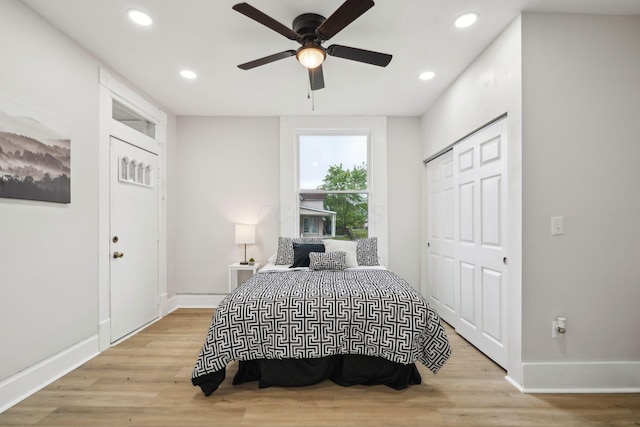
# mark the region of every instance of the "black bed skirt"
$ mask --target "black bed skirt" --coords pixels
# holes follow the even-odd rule
[[[421,383],[421,377],[415,364],[404,365],[376,357],[357,355],[337,355],[328,357],[315,359],[295,359],[273,360],[264,359],[239,362],[238,371],[233,380],[234,385],[252,381],[258,381],[258,387],[263,388],[273,386],[294,387],[312,385],[328,379],[341,386],[362,385],[385,385],[394,389],[400,390],[412,385]],[[204,394],[208,396],[216,390],[225,378],[225,369],[210,374],[192,379],[193,384],[201,387]]]

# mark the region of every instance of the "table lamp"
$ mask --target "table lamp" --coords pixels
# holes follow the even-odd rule
[[[255,225],[251,224],[236,224],[235,235],[235,244],[244,244],[244,261],[239,262],[242,265],[246,265],[248,264],[246,256],[246,244],[255,244]]]

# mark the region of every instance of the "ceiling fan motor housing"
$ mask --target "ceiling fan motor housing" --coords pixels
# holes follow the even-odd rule
[[[300,35],[303,43],[309,40],[313,40],[319,43],[319,37],[316,33],[316,29],[326,20],[323,16],[313,13],[306,13],[301,15],[300,15],[293,20],[292,29]]]

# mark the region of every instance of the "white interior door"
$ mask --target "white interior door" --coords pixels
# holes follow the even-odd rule
[[[478,132],[458,144],[454,148],[455,183],[459,201],[457,218],[459,222],[458,257],[460,300],[460,320],[456,328],[465,338],[502,366],[506,366],[507,285],[506,246],[507,185],[506,172],[507,161],[506,118]]]
[[[428,244],[427,275],[428,297],[443,319],[452,325],[457,332],[501,366],[506,366],[507,288],[506,220],[507,210],[507,151],[506,118],[487,127],[453,146],[453,150],[427,164],[427,226]]]
[[[454,215],[455,209],[454,204],[455,200],[453,176],[453,151],[449,151],[435,159],[427,164],[427,206],[429,211],[427,217],[427,234],[428,238],[427,249],[427,298],[444,320],[453,325],[456,323],[457,313],[455,275],[456,243],[455,238]]]
[[[111,342],[115,341],[157,318],[159,314],[158,263],[158,156],[119,139],[111,136],[110,221],[111,241],[110,294]]]

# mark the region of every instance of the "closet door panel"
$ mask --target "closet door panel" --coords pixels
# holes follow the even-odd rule
[[[459,304],[456,295],[455,249],[456,245],[456,217],[455,213],[456,193],[453,183],[454,170],[452,152],[448,152],[427,164],[427,203],[428,207],[427,224],[427,290],[426,295],[430,303],[439,313],[443,320],[454,326],[459,316],[457,313]]]
[[[501,211],[501,190],[502,186],[501,179],[501,175],[484,178],[481,181],[481,240],[483,246],[501,247],[501,226],[502,222]]]

